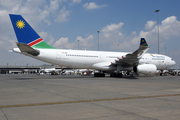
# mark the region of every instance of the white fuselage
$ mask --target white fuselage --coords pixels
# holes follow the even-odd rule
[[[108,66],[113,62],[118,58],[127,54],[129,53],[125,52],[114,52],[96,51],[76,50],[56,49],[37,49],[41,52],[40,53],[38,56],[34,56],[26,54],[24,55],[27,55],[42,61],[57,65],[67,67],[81,69],[90,69],[109,70],[116,70],[116,67],[109,68]],[[139,64],[152,64],[156,65],[157,69],[160,70],[169,68],[175,65],[175,61],[171,58],[167,56],[159,54],[153,54],[145,53],[139,61]],[[14,48],[16,49],[12,49],[16,52],[21,53],[19,49],[18,48]],[[126,68],[122,69],[123,70],[127,70]],[[104,66],[104,68],[101,68],[101,66]],[[100,68],[98,66],[99,64]]]

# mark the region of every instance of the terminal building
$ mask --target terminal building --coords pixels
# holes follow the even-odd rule
[[[11,65],[5,65],[7,66],[3,65],[0,65],[0,74],[34,74],[38,73],[41,68],[45,69],[46,68],[51,68],[54,66],[52,65],[48,65],[34,66],[27,66],[29,65],[24,66],[20,66],[14,65],[15,66]]]

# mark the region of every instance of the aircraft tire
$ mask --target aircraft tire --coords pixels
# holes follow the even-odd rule
[[[118,73],[117,76],[118,77],[123,77],[122,73]]]
[[[115,77],[115,73],[111,73],[110,76],[111,77]]]
[[[102,75],[101,73],[101,77],[105,77],[105,76],[104,72]]]
[[[98,73],[94,73],[94,77],[98,77]]]
[[[95,72],[94,77],[105,77],[105,74],[103,73],[96,73]]]

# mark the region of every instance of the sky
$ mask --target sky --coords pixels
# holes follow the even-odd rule
[[[16,47],[17,40],[8,14],[18,14],[23,16],[33,28],[47,43],[56,48],[63,49],[78,49],[78,42],[79,44],[79,49],[93,50],[94,51],[98,50],[98,32],[99,30],[99,51],[113,51],[132,52],[139,48],[140,38],[145,38],[150,48],[147,52],[150,53],[158,53],[158,37],[157,14],[154,10],[160,9],[159,14],[158,12],[159,30],[160,54],[165,54],[173,58],[177,64],[173,68],[180,69],[180,46],[179,48],[180,40],[180,13],[179,15],[180,7],[179,8],[180,0],[109,0],[0,0],[0,59],[0,65],[37,65],[48,64],[17,53],[7,51],[9,51]]]

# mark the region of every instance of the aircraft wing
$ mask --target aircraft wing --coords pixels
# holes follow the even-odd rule
[[[121,57],[117,58],[116,63],[117,64],[124,64],[133,65],[137,64],[139,60],[149,48],[147,43],[144,38],[141,38],[140,46],[137,50],[132,53],[129,53]]]

